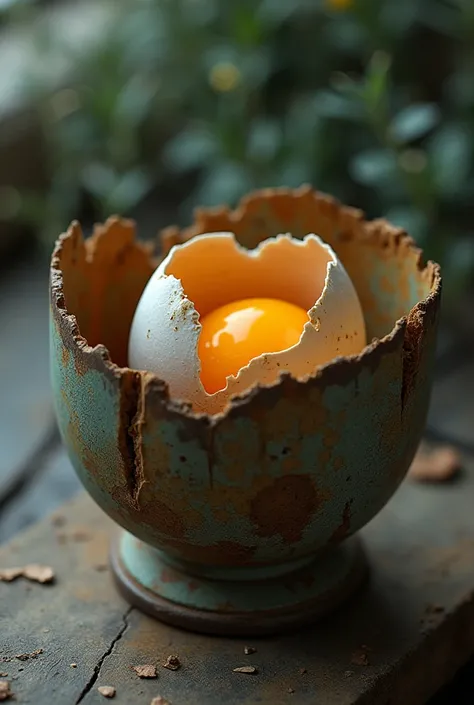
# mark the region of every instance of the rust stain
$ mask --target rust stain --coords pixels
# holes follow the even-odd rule
[[[323,440],[323,445],[325,448],[332,449],[336,444],[340,437],[340,433],[331,428],[328,428],[324,435]]]
[[[401,397],[402,413],[408,400],[416,387],[417,378],[420,368],[420,360],[422,355],[423,347],[427,338],[436,324],[439,314],[439,301],[432,295],[422,302],[418,303],[410,313],[408,320],[404,338],[403,349],[403,375]]]
[[[293,475],[278,478],[269,486],[261,490],[256,496],[251,504],[250,518],[256,527],[258,535],[267,537],[278,535],[291,544],[300,540],[304,530],[315,513],[326,499],[317,492],[310,477],[305,475]]]
[[[166,536],[175,539],[183,539],[186,533],[186,525],[185,521],[186,513],[179,514],[158,499],[153,502],[153,506],[147,505],[143,508],[143,518],[151,523],[154,528]],[[136,517],[139,519],[140,515]]]
[[[185,560],[196,563],[217,566],[245,566],[253,563],[252,558],[255,552],[255,546],[247,546],[231,541],[220,541],[218,543],[206,546],[201,546],[188,542],[182,544],[177,542],[169,542],[169,545],[179,549],[179,555]]]
[[[161,582],[165,584],[172,584],[181,581],[181,577],[176,571],[169,567],[165,567],[161,572],[160,577]]]
[[[390,294],[394,294],[395,292],[395,288],[393,284],[387,276],[384,276],[380,278],[379,283],[380,289],[384,292]]]
[[[352,499],[346,502],[343,512],[341,524],[339,525],[333,533],[330,539],[330,543],[338,543],[345,539],[350,532],[351,516],[351,509]]]
[[[73,355],[74,365],[75,370],[78,376],[82,377],[86,375],[89,369],[88,361],[81,350],[76,350]]]
[[[69,350],[66,345],[63,345],[61,353],[61,357],[62,363],[64,367],[67,367],[69,362],[70,354]]]
[[[118,446],[123,462],[123,467],[132,505],[138,508],[140,491],[145,481],[143,462],[141,428],[143,421],[143,397],[141,373],[128,370],[122,378],[120,401],[120,416],[118,428]]]
[[[290,455],[283,460],[281,465],[283,474],[287,475],[291,474],[296,473],[301,469],[301,463],[298,458]]]

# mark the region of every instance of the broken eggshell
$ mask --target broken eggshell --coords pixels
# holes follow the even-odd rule
[[[439,266],[423,262],[421,254],[407,234],[383,221],[366,222],[362,214],[308,188],[270,190],[252,194],[236,209],[199,210],[194,224],[187,230],[168,229],[162,237],[165,257],[171,247],[205,232],[233,232],[241,245],[253,250],[262,240],[287,232],[299,239],[314,231],[337,253],[355,287],[364,313],[369,343],[358,355],[341,357],[322,366],[301,382],[286,374],[269,386],[255,387],[232,401],[221,415],[196,414],[189,405],[170,399],[166,385],[153,374],[126,367],[128,339],[136,306],[157,264],[149,247],[135,240],[134,224],[113,217],[85,241],[77,223],[58,239],[51,263],[51,348],[52,382],[59,426],[73,465],[90,495],[117,523],[142,540],[176,558],[199,564],[219,566],[259,566],[289,562],[336,544],[361,528],[383,507],[405,476],[421,437],[429,401],[441,288]]]
[[[252,250],[239,247],[232,233],[217,233],[198,236],[179,246],[175,246],[152,275],[140,299],[132,322],[129,346],[129,365],[135,369],[151,371],[167,383],[172,399],[191,402],[193,410],[210,414],[220,413],[233,397],[244,392],[256,384],[271,385],[286,371],[300,379],[315,372],[316,367],[340,355],[350,355],[360,352],[366,343],[364,318],[357,294],[344,268],[333,251],[316,236],[309,234],[303,240],[293,239],[288,234],[265,240]],[[281,299],[308,311],[308,321],[297,344],[286,350],[264,354],[254,358],[234,376],[228,377],[226,387],[212,395],[208,394],[201,383],[198,347],[201,330],[200,319],[222,305],[252,297]]]

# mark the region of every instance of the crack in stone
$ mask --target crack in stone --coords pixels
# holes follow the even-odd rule
[[[84,687],[74,705],[79,705],[83,701],[85,697],[91,690],[97,681],[103,664],[106,658],[111,655],[116,645],[121,639],[129,626],[128,618],[134,607],[129,607],[122,617],[123,624],[116,636],[114,637],[106,651],[102,655],[98,661],[89,680]]]

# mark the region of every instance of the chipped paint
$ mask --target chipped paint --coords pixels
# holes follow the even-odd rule
[[[169,399],[166,384],[149,373],[126,368],[128,334],[135,306],[156,264],[150,249],[136,241],[133,223],[113,217],[85,241],[76,222],[57,242],[51,262],[51,361],[53,390],[60,429],[76,471],[95,501],[124,529],[173,558],[203,566],[262,568],[302,560],[356,533],[386,504],[406,474],[422,433],[429,400],[441,290],[439,267],[431,262],[423,264],[421,253],[406,234],[383,221],[366,222],[362,214],[306,187],[295,191],[280,189],[251,194],[234,212],[224,208],[198,211],[194,225],[184,231],[169,228],[163,235],[163,250],[200,232],[233,231],[241,244],[252,248],[262,239],[288,231],[298,238],[315,231],[335,249],[354,282],[364,309],[369,340],[373,340],[358,356],[336,358],[302,382],[284,374],[273,386],[255,388],[233,401],[222,415],[197,415],[185,404]]]

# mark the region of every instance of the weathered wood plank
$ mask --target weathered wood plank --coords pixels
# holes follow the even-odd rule
[[[70,463],[65,450],[62,446],[58,445],[43,460],[44,465],[37,470],[27,487],[12,498],[0,514],[0,543],[6,541],[20,531],[37,522],[60,505],[71,498],[82,486]],[[59,444],[59,435],[57,439]]]
[[[474,448],[474,405],[473,401],[474,379],[474,371],[473,358],[458,368],[445,378],[439,380],[435,385],[433,390],[429,421],[432,426],[437,429],[462,443],[470,443]]]
[[[12,270],[0,283],[0,371],[2,403],[0,407],[0,499],[17,473],[22,470],[35,451],[41,444],[53,422],[49,377],[48,308],[48,271],[46,262],[40,263],[36,260],[23,264],[20,268]]]
[[[47,519],[0,550],[0,567],[40,561],[54,566],[58,582],[51,586],[27,585],[21,582],[0,585],[0,609],[2,613],[2,654],[8,656],[41,648],[45,651],[35,659],[4,664],[5,669],[14,679],[12,686],[20,702],[33,702],[37,705],[104,702],[97,690],[98,684],[117,687],[116,703],[147,703],[158,693],[168,698],[173,705],[279,704],[310,705],[420,705],[453,675],[474,649],[474,514],[472,510],[474,465],[455,483],[430,487],[405,483],[388,506],[364,531],[373,571],[368,585],[335,615],[300,633],[280,638],[251,640],[258,652],[252,656],[243,655],[243,641],[190,634],[163,625],[129,609],[118,596],[107,572],[96,570],[106,559],[111,523],[85,496],[59,510],[67,523],[59,528]],[[184,667],[175,673],[160,668],[158,680],[140,680],[129,667],[141,663],[159,664],[165,656],[178,652]],[[233,673],[231,669],[249,663],[259,666],[259,675],[247,676]]]
[[[13,564],[41,563],[53,566],[57,577],[55,585],[30,584],[22,580],[12,583],[0,583],[1,661],[10,658],[16,654],[30,653],[38,649],[44,650],[37,658],[25,661],[15,659],[0,664],[0,671],[6,672],[19,702],[33,702],[38,705],[72,705],[78,701],[101,660],[124,628],[124,621],[128,607],[111,589],[107,575],[95,569],[106,561],[109,525],[95,508],[91,511],[90,499],[83,499],[73,505],[65,506],[60,515],[66,519],[65,526],[55,526],[50,520],[46,520],[9,544],[0,551],[0,565]]]

